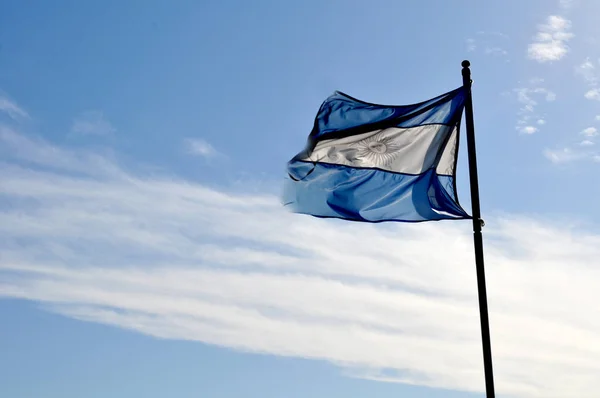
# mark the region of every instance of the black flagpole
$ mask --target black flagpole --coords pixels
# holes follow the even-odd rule
[[[462,70],[463,86],[466,90],[465,113],[467,143],[468,149],[469,170],[473,223],[474,243],[477,277],[480,317],[486,389],[486,394],[487,398],[495,398],[490,333],[485,276],[482,232],[483,220],[481,219],[475,143],[473,109],[471,89],[471,78],[470,63],[467,59],[462,62]]]

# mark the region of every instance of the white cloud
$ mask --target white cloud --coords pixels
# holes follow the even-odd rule
[[[12,119],[17,120],[23,118],[27,118],[29,117],[26,111],[19,107],[16,103],[5,97],[0,94],[0,113],[4,113],[8,115]]]
[[[600,115],[598,115],[595,117],[596,121],[600,121]]]
[[[534,126],[526,125],[528,126],[519,127],[519,131],[522,133],[527,134],[532,134],[538,131],[538,128]]]
[[[255,195],[214,189],[190,181],[131,173],[114,164],[97,162],[98,155],[77,153],[4,129],[0,149],[13,155],[0,164],[0,203],[11,203],[0,212],[0,296],[42,302],[48,310],[81,320],[111,325],[162,338],[198,341],[245,351],[329,361],[358,377],[481,392],[484,387],[470,224],[466,222],[428,223],[416,225],[346,223],[287,214],[272,194]],[[558,398],[594,395],[600,366],[600,310],[591,304],[600,301],[600,272],[595,265],[600,254],[600,235],[570,223],[543,221],[520,216],[487,217],[486,262],[496,384],[505,396]],[[26,166],[35,159],[36,168]]]
[[[585,98],[591,100],[596,100],[600,101],[600,90],[599,88],[595,88],[587,91],[584,95]]]
[[[528,54],[529,58],[540,62],[556,61],[561,59],[567,54],[568,50],[567,42],[574,36],[570,31],[571,23],[570,21],[560,16],[549,16],[546,23],[539,26],[539,30],[532,43],[528,46]]]
[[[588,137],[592,137],[597,135],[597,129],[594,127],[588,127],[581,131],[581,135],[582,134]]]
[[[188,139],[185,141],[186,143],[188,153],[208,158],[213,157],[219,154],[213,146],[206,141],[202,139],[195,138],[193,139]]]
[[[538,125],[542,125],[546,124],[546,121],[543,119],[538,119],[537,122]]]
[[[99,136],[113,134],[116,130],[101,111],[92,110],[84,112],[72,121],[71,132],[84,135],[97,135]]]
[[[582,146],[590,146],[594,145],[594,142],[593,142],[589,140],[584,140],[579,144]]]

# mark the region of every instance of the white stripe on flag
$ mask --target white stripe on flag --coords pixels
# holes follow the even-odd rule
[[[436,124],[406,128],[388,128],[337,139],[324,140],[318,143],[309,157],[302,159],[306,161],[318,162],[366,168],[377,168],[394,172],[412,174],[420,174],[434,166],[440,151],[444,151],[435,170],[441,175],[453,175],[454,168],[456,141],[457,137],[456,127]],[[446,140],[449,134],[451,139]]]

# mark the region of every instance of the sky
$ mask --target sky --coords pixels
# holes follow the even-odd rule
[[[413,104],[457,88],[461,83],[460,62],[471,60],[480,186],[495,384],[498,397],[535,398],[596,397],[600,362],[600,275],[599,142],[600,114],[600,5],[590,0],[329,1],[79,1],[4,0],[0,8],[0,396],[12,398],[174,397],[255,398],[345,397],[468,398],[485,396],[471,224],[467,221],[365,224],[291,214],[280,204],[286,162],[303,148],[321,102],[337,89],[369,103]],[[470,211],[467,161],[463,135],[457,172],[459,200]]]

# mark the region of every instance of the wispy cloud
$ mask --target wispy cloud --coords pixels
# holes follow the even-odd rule
[[[204,140],[199,138],[185,139],[185,143],[187,152],[193,155],[199,156],[207,158],[211,158],[221,155],[211,144]]]
[[[502,56],[506,56],[508,53],[507,51],[500,47],[485,47],[484,52],[485,54],[490,55]]]
[[[523,134],[532,134],[539,131],[539,126],[545,125],[546,121],[537,111],[538,102],[540,98],[550,103],[556,99],[556,94],[542,86],[544,80],[539,78],[535,78],[530,80],[527,87],[517,88],[513,90],[516,93],[517,101],[522,105],[518,112],[518,119],[516,129]]]
[[[559,149],[552,149],[546,148],[543,153],[545,157],[553,163],[558,164],[562,164],[580,161],[594,161],[599,155],[598,151],[594,149],[595,145],[593,138],[598,135],[598,131],[596,127],[591,126],[580,130],[579,135],[584,137],[583,139]]]
[[[106,118],[103,112],[95,110],[84,112],[72,121],[71,132],[84,135],[98,135],[96,136],[108,135],[117,131]]]
[[[8,97],[4,96],[0,93],[0,113],[5,113],[9,117],[14,120],[29,118],[28,113],[18,106],[15,102],[10,100]]]
[[[466,41],[467,47],[467,51],[472,52],[476,50],[477,48],[476,42],[474,38],[468,38]]]
[[[545,149],[543,153],[545,157],[553,163],[557,164],[573,162],[574,161],[583,159],[587,155],[583,152],[569,147],[565,147],[561,149]]]
[[[600,65],[596,62],[593,62],[590,58],[586,58],[586,59],[582,64],[578,65],[575,69],[576,74],[580,76],[584,81],[587,87],[587,91],[583,94],[585,98],[591,100],[600,100],[600,88],[597,86],[600,82],[600,71],[598,67]]]
[[[539,62],[546,62],[559,60],[567,54],[568,50],[567,42],[574,36],[570,31],[571,26],[571,22],[563,17],[554,15],[548,17],[546,23],[539,26],[538,31],[533,41],[528,48],[528,54],[529,58]]]
[[[509,36],[499,32],[492,32],[478,31],[475,37],[467,38],[466,43],[468,52],[480,51],[485,55],[506,57],[508,53],[504,46]]]
[[[566,9],[571,9],[573,6],[575,2],[574,0],[559,0],[559,4],[561,8]]]
[[[595,143],[592,138],[598,136],[598,130],[594,127],[588,127],[580,131],[580,135],[584,137],[584,139],[578,142],[560,149],[544,149],[544,156],[553,163],[557,164],[561,164],[579,161],[587,161],[594,160],[599,156],[598,151],[594,150]]]
[[[576,74],[580,75],[584,80],[587,84],[594,85],[598,83],[599,79],[598,72],[595,64],[588,58],[582,63],[575,68]]]
[[[478,30],[477,35],[483,36],[494,37],[502,39],[509,39],[509,35],[506,34],[502,32],[496,31],[479,31]]]
[[[470,224],[457,222],[410,225],[370,225],[317,219],[285,213],[276,196],[212,189],[195,182],[164,177],[134,174],[92,153],[74,152],[6,129],[0,147],[13,155],[0,165],[0,203],[11,203],[0,212],[0,296],[38,301],[54,312],[85,321],[103,323],[162,338],[198,341],[245,351],[329,361],[358,377],[470,391],[482,391],[481,351]],[[594,395],[600,362],[600,311],[588,303],[600,302],[600,273],[595,265],[600,254],[600,236],[575,225],[537,220],[521,216],[487,217],[486,238],[489,298],[497,384],[507,396],[557,398]],[[37,167],[28,166],[33,158]]]

